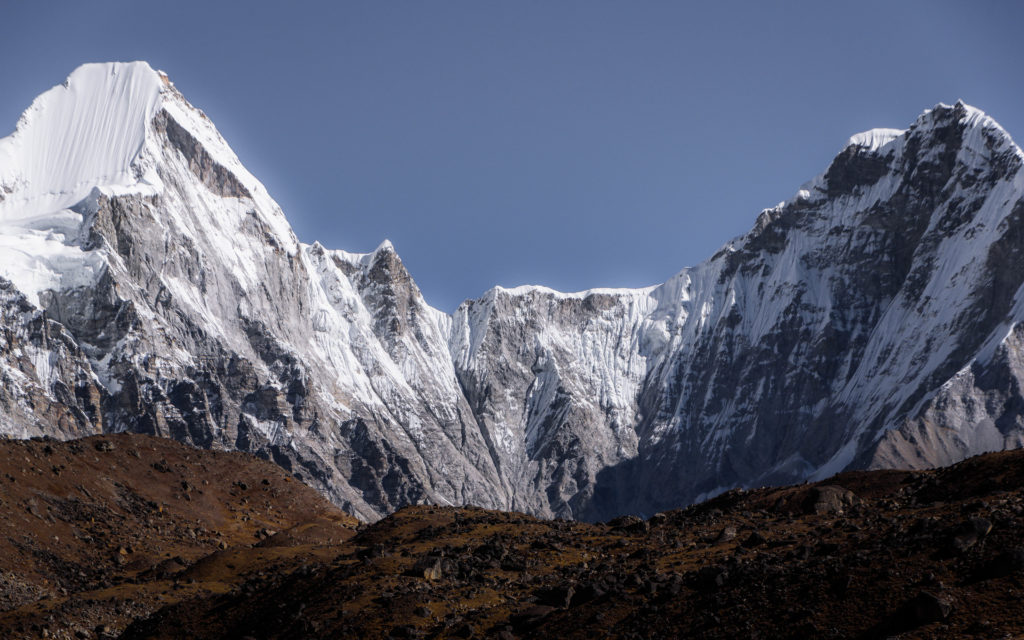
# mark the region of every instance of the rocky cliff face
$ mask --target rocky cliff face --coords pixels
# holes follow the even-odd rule
[[[370,519],[412,502],[470,504],[589,519],[677,506],[730,487],[802,480],[850,467],[943,464],[977,452],[1021,445],[1020,340],[1024,191],[1023,154],[992,120],[962,103],[928,110],[907,131],[877,130],[852,138],[826,171],[789,201],[762,213],[751,233],[730,243],[710,260],[650,289],[561,293],[537,287],[495,288],[448,316],[428,306],[390,243],[360,255],[298,242],[279,208],[240,163],[206,117],[145,63],[87,65],[35,102],[0,148],[0,430],[14,437],[47,434],[65,438],[101,431],[131,431],[161,435],[204,447],[245,449],[278,462],[357,515]]]
[[[949,463],[983,451],[1020,446],[1010,391],[1019,375],[1012,364],[1016,350],[1011,328],[1021,313],[1015,302],[1024,277],[1024,267],[1013,257],[1021,247],[1022,153],[990,118],[962,104],[927,111],[907,132],[877,132],[855,137],[827,170],[789,202],[761,213],[754,230],[702,265],[679,275],[685,314],[670,326],[671,343],[652,366],[640,397],[640,456],[609,475],[608,492],[636,486],[647,493],[646,503],[664,507],[682,493],[690,499],[737,484],[779,483],[826,476],[852,466],[921,466]],[[964,370],[990,370],[986,381],[1003,392],[966,382]]]

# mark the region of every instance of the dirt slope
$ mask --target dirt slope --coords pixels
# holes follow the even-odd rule
[[[472,508],[412,506],[370,526],[357,523],[275,466],[245,455],[194,450],[168,440],[123,434],[67,442],[0,441],[0,637],[6,638],[540,638],[1006,638],[1024,635],[1024,451],[988,454],[946,469],[926,472],[887,471],[847,473],[820,484],[730,493],[689,509],[595,525]]]
[[[538,520],[527,516],[468,508],[412,507],[363,530],[326,561],[253,577],[240,589],[211,598],[179,602],[130,627],[124,638],[581,638],[877,638],[1020,637],[1024,632],[1024,587],[1024,451],[986,455],[934,472],[882,471],[843,474],[821,484],[726,494],[708,503],[644,520],[624,518],[602,525]]]
[[[322,499],[316,492],[289,477],[280,467],[244,454],[196,450],[167,439],[121,434],[64,442],[41,440],[0,442],[0,637],[114,637],[129,621],[182,598],[229,591],[242,578],[241,569],[279,561],[273,548],[252,547],[277,531],[299,543],[302,534],[283,533],[296,526],[329,528],[331,533],[323,542],[338,542],[352,535],[357,522]],[[311,544],[288,556],[288,562],[315,555]]]

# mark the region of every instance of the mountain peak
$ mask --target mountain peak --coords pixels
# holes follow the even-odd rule
[[[655,512],[737,486],[799,480],[885,459],[935,463],[1024,442],[1019,406],[1024,324],[1024,265],[1018,255],[1024,231],[1024,164],[1002,129],[981,112],[961,103],[930,108],[905,131],[878,128],[854,137],[820,176],[788,204],[763,213],[753,231],[659,288],[562,293],[541,287],[495,288],[449,315],[429,307],[389,242],[363,254],[300,247],[281,211],[204,115],[146,63],[86,65],[34,102],[15,134],[0,141],[0,252],[0,358],[0,434],[71,434],[139,429],[212,447],[245,449],[271,457],[351,511],[373,517],[418,501],[483,504],[544,515],[603,518],[629,511]]]
[[[962,99],[951,105],[939,103],[932,108],[924,111],[910,127],[910,131],[923,131],[940,129],[955,123],[958,128],[964,131],[991,131],[1003,144],[1013,142],[1008,132],[994,119],[983,111],[966,103]]]
[[[63,86],[76,85],[80,83],[95,85],[97,78],[104,76],[116,76],[121,75],[133,77],[154,77],[163,79],[167,77],[165,72],[153,69],[147,61],[137,60],[138,61],[118,62],[120,61],[106,62],[84,63],[75,69],[64,81]]]
[[[939,103],[932,108],[921,113],[908,129],[876,128],[859,133],[849,138],[843,148],[845,150],[852,147],[869,151],[876,151],[908,133],[929,131],[944,127],[955,121],[962,129],[990,129],[998,132],[1009,141],[1011,137],[997,122],[983,111],[966,103],[962,99],[953,104]]]
[[[70,207],[85,197],[95,186],[125,186],[138,182],[131,165],[144,145],[147,127],[159,107],[166,80],[145,62],[83,64],[63,82],[39,96],[22,116],[14,133],[0,141],[0,186],[7,196],[0,204],[0,221],[16,212],[20,216],[52,212]]]

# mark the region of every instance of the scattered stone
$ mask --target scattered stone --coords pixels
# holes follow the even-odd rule
[[[442,557],[430,555],[419,558],[407,574],[412,576],[421,578],[432,581],[441,579],[443,573],[442,568]]]
[[[544,605],[534,605],[519,613],[515,614],[510,618],[510,622],[514,630],[519,632],[528,630],[536,626],[556,608]]]
[[[952,550],[961,554],[966,552],[978,542],[978,535],[972,532],[962,534],[953,536],[950,543]]]
[[[399,625],[391,629],[387,637],[390,638],[402,639],[419,637],[419,635],[414,627],[407,625]]]
[[[728,579],[729,574],[725,568],[720,566],[705,566],[698,570],[696,574],[696,580],[698,588],[718,588],[724,586]]]
[[[171,468],[165,459],[151,464],[151,467],[158,472],[163,473],[167,473],[171,472]]]
[[[909,603],[909,613],[914,627],[944,620],[953,612],[953,605],[945,598],[927,591],[923,591]]]
[[[826,485],[812,487],[805,505],[805,512],[820,515],[830,514],[843,515],[848,508],[859,503],[857,496],[851,491],[839,486]]]
[[[646,533],[650,531],[650,523],[635,515],[628,515],[615,518],[609,521],[607,525],[614,530],[622,531],[632,533]]]
[[[575,591],[570,604],[571,607],[576,607],[589,602],[600,600],[605,597],[606,591],[599,585],[592,582],[581,587]]]
[[[988,519],[981,517],[972,517],[969,521],[970,526],[974,533],[980,537],[984,537],[990,533],[993,527],[992,523]]]
[[[768,540],[758,531],[756,530],[751,532],[749,536],[743,541],[742,545],[747,548],[755,548],[767,544]]]
[[[569,607],[575,594],[575,589],[571,586],[557,586],[539,589],[535,593],[538,603],[552,607],[565,609]]]

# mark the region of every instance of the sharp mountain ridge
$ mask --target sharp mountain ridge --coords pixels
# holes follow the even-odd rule
[[[14,438],[47,435],[62,438],[123,431],[165,436],[202,448],[246,450],[276,462],[358,517],[376,519],[406,504],[473,505],[592,520],[681,506],[732,488],[820,479],[847,468],[942,466],[984,451],[1020,447],[1024,436],[1021,357],[1024,269],[1024,154],[994,120],[962,102],[930,108],[905,130],[878,129],[851,137],[827,169],[788,200],[760,213],[751,232],[728,243],[710,259],[654,287],[562,293],[541,287],[495,288],[446,315],[428,305],[390,242],[362,255],[299,242],[277,204],[240,162],[206,116],[187,102],[164,74],[140,62],[85,65],[35,101],[0,145],[0,432]]]

